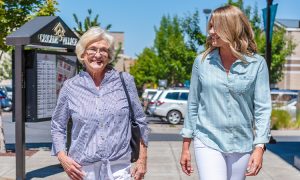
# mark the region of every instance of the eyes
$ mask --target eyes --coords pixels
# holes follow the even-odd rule
[[[109,50],[106,48],[101,48],[91,47],[87,49],[86,48],[86,52],[88,56],[95,56],[99,51],[100,55],[103,55],[108,56]]]

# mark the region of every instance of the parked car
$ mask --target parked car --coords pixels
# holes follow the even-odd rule
[[[155,93],[156,93],[158,89],[145,89],[142,95],[142,99],[151,99]]]
[[[287,111],[290,115],[291,115],[292,119],[296,119],[296,112],[297,98],[295,98],[291,100],[285,105],[277,108],[279,109]]]
[[[297,99],[298,95],[298,91],[294,90],[272,90],[271,93],[272,104],[275,108],[276,106],[279,107],[284,105],[288,105],[286,104],[293,99]]]
[[[143,108],[144,106],[144,111],[146,111],[148,104],[148,103],[151,99],[156,93],[158,90],[159,89],[145,89],[142,95],[142,97],[141,101]]]
[[[0,87],[0,107],[3,111],[7,112],[12,110],[12,101],[7,95],[7,91],[4,87]]]
[[[12,90],[12,86],[10,85],[5,85],[6,91],[7,89],[7,94],[8,98],[12,99],[12,94],[13,94]]]
[[[153,113],[155,116],[164,117],[168,120],[169,123],[174,124],[178,124],[185,116],[187,107],[187,103],[189,92],[189,90],[185,89],[170,89],[168,90],[164,90],[157,100],[155,109]]]
[[[156,108],[156,104],[158,100],[158,99],[164,90],[157,90],[157,91],[149,101],[146,108],[146,114],[151,115],[149,116],[153,116],[153,114]]]

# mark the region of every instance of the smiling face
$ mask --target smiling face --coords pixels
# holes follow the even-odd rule
[[[217,33],[213,23],[213,21],[211,21],[209,27],[209,32],[208,30],[209,35],[211,38],[211,45],[215,47],[221,47],[227,44],[220,38],[220,37]]]
[[[109,44],[104,40],[100,40],[90,44],[87,46],[83,55],[83,58],[85,66],[88,72],[92,73],[92,74],[101,72],[105,72],[103,71],[109,62]]]

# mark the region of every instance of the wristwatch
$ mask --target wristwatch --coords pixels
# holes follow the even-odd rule
[[[256,149],[257,147],[263,149],[263,151],[266,151],[266,145],[264,144],[256,144],[255,147]]]

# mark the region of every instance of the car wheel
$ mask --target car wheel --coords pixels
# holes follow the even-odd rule
[[[182,117],[181,113],[179,111],[175,110],[170,110],[172,111],[168,112],[167,117],[167,121],[168,119],[169,123],[173,124],[177,124],[181,121]]]

